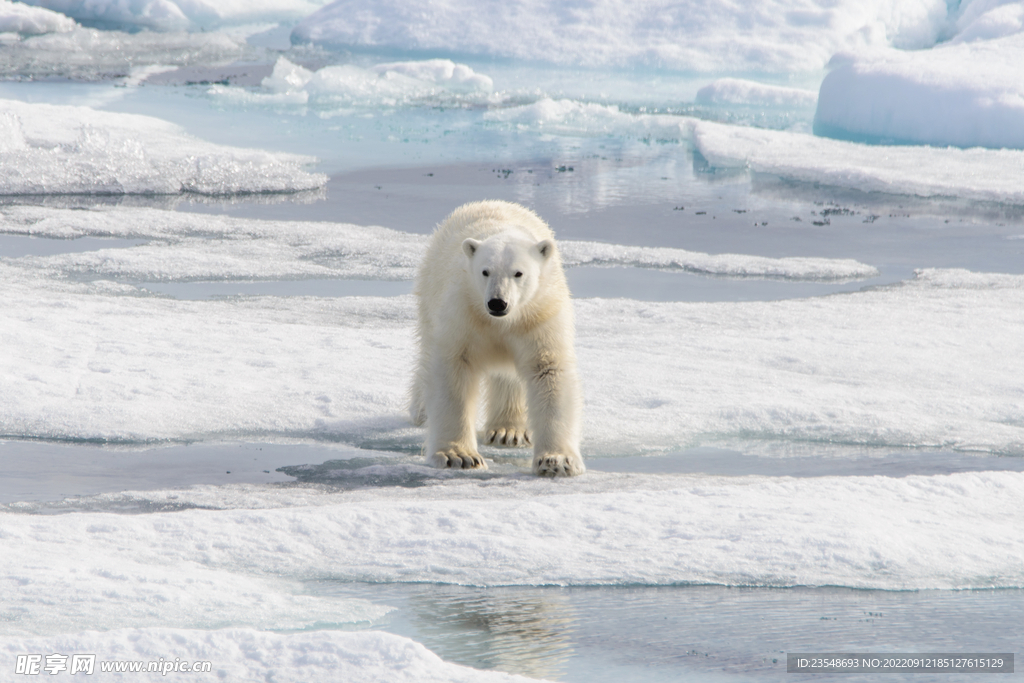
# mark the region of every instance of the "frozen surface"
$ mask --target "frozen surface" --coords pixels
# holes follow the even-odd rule
[[[86,24],[106,28],[148,29],[158,31],[198,31],[226,25],[273,21],[293,21],[307,15],[325,4],[325,0],[80,0],[28,0],[27,4],[36,5],[60,12]]]
[[[866,46],[928,47],[934,44],[947,22],[947,3],[936,0],[891,0],[824,2],[810,0],[797,7],[787,2],[687,2],[607,0],[570,7],[548,0],[426,2],[413,6],[400,1],[338,0],[306,18],[292,33],[293,43],[313,42],[364,49],[481,55],[530,61],[590,66],[650,66],[690,72],[798,72],[819,70],[836,51]]]
[[[816,134],[859,140],[963,147],[1024,148],[1024,71],[1019,67],[1024,61],[1024,33],[1016,33],[993,40],[957,41],[922,51],[888,50],[860,55],[840,55],[832,59],[834,67],[822,82],[814,126]],[[999,10],[1015,9],[1020,20],[1021,4],[1002,5]]]
[[[0,0],[0,34],[13,33],[28,35],[44,34],[54,32],[65,32],[73,30],[77,24],[65,15],[42,8],[33,7],[21,2],[13,2],[9,0]],[[10,38],[3,38],[4,43],[9,42]]]
[[[195,139],[173,124],[152,117],[104,112],[86,107],[33,104],[0,99],[0,162],[6,171],[0,178],[0,195],[79,194],[176,194],[184,192],[207,194],[294,192],[316,188],[326,183],[326,176],[305,171],[316,159],[298,155],[228,147]]]
[[[801,182],[814,183],[862,191],[925,197],[944,196],[984,201],[1024,204],[1024,191],[1019,181],[1024,165],[1024,152],[1016,150],[969,149],[901,146],[872,146],[802,134],[726,125],[705,121],[694,121],[692,134],[694,147],[712,167],[724,169],[739,168]]]
[[[271,633],[248,629],[194,630],[167,628],[129,628],[102,633],[94,632],[31,638],[0,638],[0,648],[5,662],[25,653],[98,653],[94,667],[95,675],[111,680],[166,681],[168,676],[207,677],[238,681],[271,680],[282,683],[302,683],[321,680],[342,680],[348,683],[513,683],[534,680],[498,672],[486,672],[446,662],[418,643],[403,637],[383,632],[344,632],[324,630],[305,633]],[[101,673],[101,665],[111,662],[154,663],[157,669],[150,673],[132,671],[123,675]],[[187,664],[211,662],[210,673],[192,673],[188,670],[163,669],[164,662],[174,667],[179,661]],[[63,662],[69,669],[70,659]],[[68,673],[57,669],[54,674]]]

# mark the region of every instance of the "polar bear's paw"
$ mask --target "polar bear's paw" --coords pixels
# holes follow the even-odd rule
[[[452,446],[439,450],[428,458],[428,463],[435,468],[470,469],[476,469],[485,470],[489,468],[482,457],[474,451],[460,446]]]
[[[507,427],[488,427],[485,433],[485,443],[495,446],[502,447],[523,447],[531,444],[530,436],[528,430],[524,427],[518,427],[511,426]]]
[[[547,453],[538,455],[534,458],[533,471],[535,475],[549,477],[567,477],[580,475],[586,471],[584,463],[578,455],[557,453]]]

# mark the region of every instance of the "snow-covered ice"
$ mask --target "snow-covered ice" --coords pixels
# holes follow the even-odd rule
[[[706,121],[693,121],[693,145],[711,166],[724,169],[742,168],[791,180],[870,192],[927,197],[942,196],[1012,204],[1024,204],[1024,187],[1019,181],[1024,169],[1024,151],[1013,150],[967,149],[918,146],[884,146],[859,144],[804,134],[727,125]]]
[[[207,439],[217,435],[297,436],[416,449],[422,436],[405,422],[404,407],[414,327],[412,297],[267,299],[191,302],[148,296],[131,281],[303,277],[409,278],[426,237],[378,228],[220,219],[127,209],[92,212],[23,208],[4,221],[6,231],[24,234],[80,234],[155,237],[149,244],[123,249],[4,260],[0,270],[7,294],[2,305],[10,351],[4,358],[5,395],[18,397],[0,410],[0,431],[39,438],[92,439],[132,442]],[[737,438],[964,449],[1019,455],[1024,449],[1020,396],[1010,380],[1023,356],[1022,277],[931,269],[898,286],[827,298],[751,304],[640,303],[626,300],[581,299],[576,302],[581,370],[587,397],[584,452],[592,455],[661,451]],[[841,262],[721,256],[567,241],[568,261],[695,270],[724,275],[813,278],[874,274],[869,266]],[[208,228],[206,247],[193,233]],[[359,362],[335,363],[338,354]]]
[[[316,159],[299,155],[229,147],[195,139],[173,124],[152,117],[105,112],[86,107],[25,103],[13,100],[0,100],[0,166],[5,170],[0,179],[0,195],[109,194],[176,194],[184,192],[207,194],[294,192],[318,188],[326,182],[326,176],[306,170]]]
[[[353,48],[477,55],[540,62],[588,66],[650,66],[690,72],[776,73],[818,71],[838,50],[891,45],[902,48],[931,47],[941,35],[947,19],[947,4],[939,0],[807,1],[797,7],[783,1],[726,3],[608,0],[571,6],[550,0],[425,2],[412,5],[396,0],[336,0],[302,21],[291,34],[294,43],[312,42]]]
[[[429,237],[385,228],[332,223],[277,222],[202,216],[147,209],[72,211],[34,207],[10,207],[0,214],[0,233],[67,239],[89,236],[155,240],[129,249],[117,248],[22,258],[21,263],[74,276],[123,278],[138,281],[171,281],[240,279],[259,280],[315,278],[348,278],[410,281],[426,249]],[[669,248],[625,246],[567,239],[561,243],[564,263],[569,267],[588,265],[650,268],[738,278],[765,278],[814,282],[839,282],[866,279],[879,275],[874,267],[854,260],[798,257],[770,258],[737,254],[709,254]]]

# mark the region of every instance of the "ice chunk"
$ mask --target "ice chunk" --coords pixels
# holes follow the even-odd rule
[[[0,33],[16,33],[26,35],[33,35],[57,32],[67,32],[73,30],[76,26],[76,22],[63,14],[42,8],[33,7],[28,4],[6,0],[0,0]]]
[[[1024,203],[1024,189],[1019,180],[1024,169],[1024,152],[1013,150],[968,149],[900,146],[875,146],[842,141],[802,134],[734,126],[703,121],[693,123],[693,144],[711,166],[721,168],[744,168],[793,180],[872,192],[914,195],[925,197],[944,196],[1016,204]]]
[[[819,70],[837,50],[869,46],[928,47],[938,40],[947,22],[947,4],[942,0],[809,1],[797,7],[783,0],[760,2],[629,0],[610,0],[569,7],[554,0],[433,0],[412,4],[398,0],[338,0],[306,18],[293,30],[292,41],[396,51],[425,51],[513,58],[537,62],[592,66],[649,66],[696,72],[782,73]]]
[[[76,27],[72,30],[6,41],[0,53],[0,76],[27,78],[69,78],[79,80],[95,80],[126,77],[138,69],[157,65],[182,66],[199,63],[211,65],[226,64],[243,56],[246,47],[240,40],[221,32],[197,33],[171,33],[102,31],[91,28]]]
[[[836,66],[825,78],[821,85],[814,125],[815,134],[845,139],[887,143],[910,143],[944,146],[1024,149],[1024,33],[1016,33],[993,40],[954,41],[928,50],[913,52],[889,50],[855,56],[842,55],[833,60]],[[1024,11],[1019,4],[1013,7],[1018,25]]]
[[[298,105],[375,107],[423,103],[456,105],[462,103],[478,104],[492,101],[493,81],[485,75],[474,72],[470,67],[444,59],[404,62],[383,63],[366,68],[350,64],[325,67],[313,72],[295,64],[279,56],[272,74],[262,81],[262,92],[233,87],[213,86],[208,94],[245,104]]]
[[[544,97],[530,104],[494,109],[484,113],[484,120],[493,124],[509,125],[521,130],[568,135],[602,136],[612,134],[626,137],[665,140],[683,140],[689,137],[690,118],[670,115],[640,115],[621,111],[618,106]]]
[[[99,111],[85,107],[29,104],[11,100],[0,100],[0,128],[5,134],[0,146],[0,164],[7,170],[0,178],[0,194],[175,194],[185,192],[208,194],[293,192],[320,187],[326,183],[326,176],[303,170],[316,159],[298,155],[230,147],[205,142],[187,135],[178,126],[153,117]]]
[[[92,671],[100,678],[112,675],[101,673],[101,665],[110,662],[155,664],[154,672],[129,673],[130,678],[144,683],[167,680],[167,675],[237,681],[274,681],[278,683],[302,683],[331,680],[352,683],[544,683],[536,679],[494,671],[482,671],[444,661],[420,644],[407,638],[379,631],[354,632],[322,630],[299,633],[271,633],[244,629],[192,630],[165,628],[132,628],[101,633],[93,631],[80,634],[30,638],[0,638],[0,650],[14,672],[16,657],[30,653],[69,653],[69,658],[58,661],[70,671],[70,653],[97,653]],[[191,666],[211,664],[209,673]],[[182,663],[189,668],[176,668]]]
[[[733,78],[720,78],[698,90],[695,100],[698,104],[717,104],[801,108],[813,106],[817,99],[817,93],[796,88],[786,87]]]
[[[105,28],[144,29],[163,31],[197,30],[214,28],[230,24],[240,24],[270,21],[296,21],[324,5],[327,0],[26,0],[27,4],[49,8],[88,24]]]

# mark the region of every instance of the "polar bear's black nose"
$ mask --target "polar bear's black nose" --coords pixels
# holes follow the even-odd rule
[[[487,304],[489,311],[492,316],[503,316],[506,314],[508,306],[506,301],[498,298],[493,298]]]

